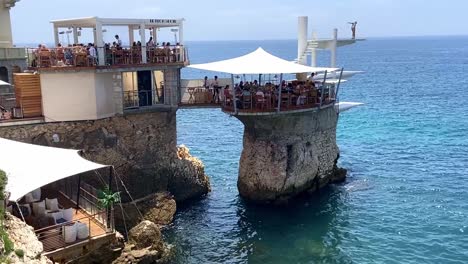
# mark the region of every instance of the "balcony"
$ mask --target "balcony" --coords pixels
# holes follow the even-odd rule
[[[25,59],[26,57],[26,52],[25,48],[0,48],[0,60],[10,60]]]
[[[89,69],[103,69],[126,68],[138,68],[173,65],[174,66],[184,66],[188,64],[188,54],[186,49],[182,46],[150,47],[133,46],[131,47],[104,47],[95,49],[83,46],[72,46],[74,47],[45,48],[37,49],[27,48],[28,65],[30,69],[41,71],[51,71]],[[99,52],[104,52],[104,56],[99,56]]]

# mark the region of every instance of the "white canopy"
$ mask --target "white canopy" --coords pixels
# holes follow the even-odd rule
[[[48,147],[30,144],[0,138],[0,149],[3,154],[0,158],[0,169],[7,173],[8,181],[5,191],[10,192],[10,201],[16,201],[28,193],[38,188],[53,182],[85,172],[110,166],[103,165],[88,161],[79,155],[79,150],[64,149],[60,148]]]
[[[0,86],[2,86],[9,85],[7,86],[12,85],[4,81],[0,80]]]
[[[277,74],[286,73],[284,74],[314,72],[335,71],[339,68],[310,67],[285,60],[275,56],[267,52],[260,47],[256,50],[248,54],[236,58],[220,61],[208,63],[191,65],[187,67],[198,69],[221,72],[232,74]]]

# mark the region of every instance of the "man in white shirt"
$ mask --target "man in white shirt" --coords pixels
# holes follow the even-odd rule
[[[117,43],[121,48],[122,46],[122,42],[118,35],[115,35],[115,38]]]
[[[93,66],[95,63],[96,65],[97,54],[96,50],[93,44],[91,43],[89,43],[88,50],[90,59],[92,59]]]

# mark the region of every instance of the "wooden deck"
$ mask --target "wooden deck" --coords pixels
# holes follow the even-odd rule
[[[96,217],[105,217],[105,214],[96,215],[92,216],[82,209],[74,209],[73,221],[68,223],[68,224],[77,222],[78,221],[86,224],[89,228],[90,233],[89,238],[76,241],[72,243],[65,243],[62,233],[62,226],[67,224],[67,223],[60,225],[53,226],[41,229],[36,231],[38,234],[39,239],[43,244],[44,252],[49,252],[53,251],[86,241],[91,238],[103,236],[107,234],[105,226],[96,219]],[[50,190],[43,190],[43,199],[48,198],[58,198],[59,204],[62,208],[75,208],[76,204],[66,197],[66,196],[59,192]]]

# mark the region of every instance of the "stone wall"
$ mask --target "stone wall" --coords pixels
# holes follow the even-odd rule
[[[339,152],[336,142],[337,113],[332,106],[318,111],[310,111],[301,113],[263,116],[237,116],[245,125],[243,145],[243,150],[240,161],[238,188],[241,195],[248,200],[263,203],[287,201],[289,199],[307,191],[311,191],[324,186],[330,182],[343,178],[342,173],[337,179],[336,174],[339,170],[336,166]]]
[[[207,193],[210,189],[209,180],[205,174],[203,165],[196,163],[185,157],[180,157],[176,144],[176,111],[150,112],[120,116],[92,121],[82,121],[49,123],[4,127],[0,127],[0,137],[47,146],[80,149],[84,150],[84,156],[88,159],[100,163],[114,165],[116,172],[122,179],[135,200],[160,191],[170,191],[178,201],[195,198]],[[6,156],[11,153],[2,153]]]

